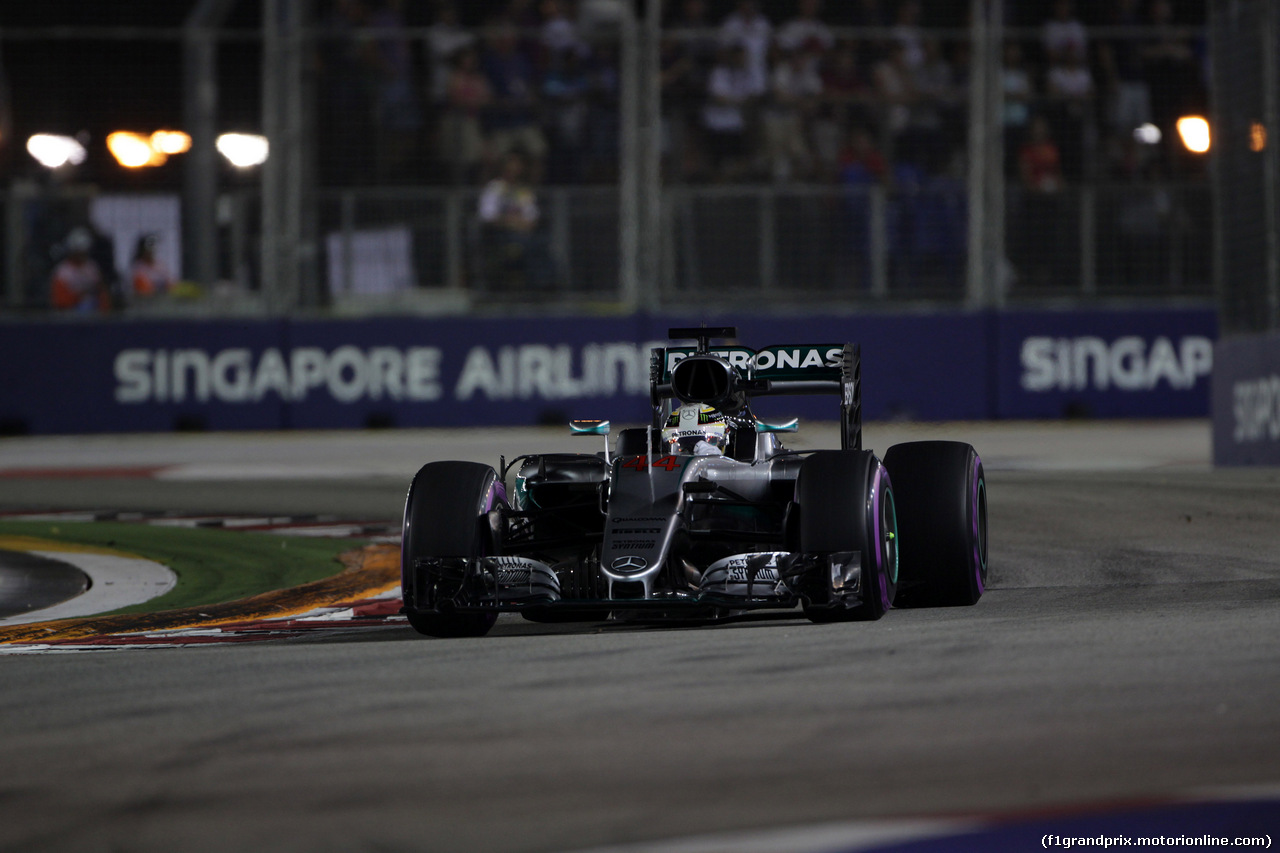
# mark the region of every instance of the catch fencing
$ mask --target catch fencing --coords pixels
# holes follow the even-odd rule
[[[194,316],[582,310],[620,312],[768,304],[795,308],[950,303],[976,308],[1044,302],[1080,306],[1107,300],[1212,299],[1215,268],[1243,281],[1255,221],[1266,216],[1264,173],[1227,167],[1242,201],[1218,210],[1237,223],[1214,243],[1208,160],[1183,148],[1175,123],[1184,112],[1207,112],[1205,28],[1173,22],[1089,26],[1080,62],[1055,55],[1039,22],[1001,20],[1001,4],[973,0],[970,18],[922,22],[910,36],[889,26],[831,26],[829,45],[788,55],[780,19],[762,70],[770,82],[726,114],[710,93],[711,77],[732,75],[721,25],[683,26],[672,10],[556,22],[478,23],[342,17],[351,5],[269,0],[261,29],[199,20],[175,30],[0,30],[0,61],[12,92],[36,91],[89,121],[87,162],[46,175],[13,142],[59,116],[16,98],[5,152],[2,215],[6,314],[47,310],[49,276],[72,226],[93,223],[111,247],[102,262],[124,272],[135,237],[159,230],[180,273],[202,286],[188,298],[129,305],[125,314]],[[268,132],[273,150],[265,166],[241,170],[210,158],[212,135],[196,133],[194,150],[150,171],[124,172],[102,151],[102,137],[117,123],[150,132],[148,101],[173,125]],[[512,149],[523,150],[537,212],[530,231],[514,239],[482,218],[480,198]],[[87,56],[94,73],[50,73],[40,55]],[[819,89],[788,98],[780,79],[805,76],[812,61]],[[505,68],[528,81],[529,92],[494,90]],[[1239,303],[1238,320],[1258,315],[1259,298]],[[153,58],[147,74],[131,72],[139,53]],[[1214,24],[1246,32],[1247,19]]]

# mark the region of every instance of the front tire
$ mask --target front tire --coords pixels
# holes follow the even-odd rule
[[[835,601],[814,602],[805,607],[805,614],[811,621],[820,623],[857,620],[877,620],[892,607],[898,578],[897,519],[894,491],[886,467],[869,451],[844,450],[815,452],[805,459],[798,476],[796,490],[800,511],[799,536],[801,550],[806,553],[827,554],[856,551],[861,554],[860,604],[850,608],[840,607]]]
[[[504,490],[493,468],[478,463],[450,461],[427,463],[415,476],[407,497],[404,515],[402,546],[402,591],[407,619],[418,633],[435,637],[475,637],[487,634],[497,620],[496,612],[476,613],[451,611],[452,601],[427,602],[432,609],[419,609],[415,606],[423,598],[414,591],[414,562],[426,558],[456,558],[475,559],[486,554],[488,539],[485,522],[487,513],[505,499]]]
[[[900,606],[965,606],[975,604],[986,589],[988,577],[987,511],[985,476],[981,459],[970,444],[946,441],[922,441],[895,445],[887,451],[884,462],[897,489],[899,521],[902,532],[902,582],[898,597]]]

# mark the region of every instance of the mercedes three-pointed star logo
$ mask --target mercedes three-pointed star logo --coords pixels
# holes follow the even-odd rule
[[[628,555],[614,559],[610,565],[613,570],[624,572],[636,572],[642,570],[647,567],[647,560],[641,557]]]

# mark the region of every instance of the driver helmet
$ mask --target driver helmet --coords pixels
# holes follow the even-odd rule
[[[666,451],[673,454],[722,455],[728,446],[729,427],[723,415],[712,407],[698,404],[688,404],[680,407],[672,412],[662,433],[662,441]]]

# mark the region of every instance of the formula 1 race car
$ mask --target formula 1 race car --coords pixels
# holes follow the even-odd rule
[[[574,433],[606,437],[603,453],[521,455],[495,468],[470,461],[430,462],[417,471],[404,510],[402,552],[403,613],[418,632],[441,638],[487,634],[500,612],[518,612],[530,620],[547,622],[641,617],[711,619],[758,609],[799,608],[813,622],[878,619],[892,606],[971,605],[983,594],[987,576],[986,487],[982,462],[970,444],[930,440],[895,445],[881,458],[862,448],[860,354],[856,345],[712,346],[712,338],[735,338],[735,328],[670,329],[672,340],[697,340],[696,347],[656,348],[650,361],[652,424],[619,431],[611,451],[608,421],[574,421]],[[796,422],[764,423],[750,413],[752,398],[798,394],[831,394],[840,397],[841,450],[795,451],[784,448],[778,436],[796,430]]]

